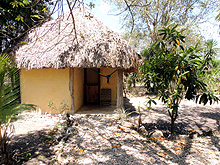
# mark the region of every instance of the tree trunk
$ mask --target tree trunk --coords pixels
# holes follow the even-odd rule
[[[131,80],[133,81],[133,86],[135,89],[136,85],[136,80],[135,79]]]
[[[171,120],[171,135],[173,135],[174,134],[175,126],[174,124],[175,120],[172,115]]]
[[[122,109],[124,105],[123,102],[123,71],[120,69],[118,69],[118,73],[117,84],[117,108],[121,109],[121,107]]]
[[[7,144],[6,140],[3,139],[2,138],[0,144],[1,144],[0,148],[1,147],[0,151],[2,159],[1,157],[1,164],[4,165],[9,165],[10,164],[8,151],[7,148]]]
[[[75,102],[74,98],[75,100],[74,95],[74,68],[70,68],[69,71],[69,87],[71,98],[71,114],[75,113]]]

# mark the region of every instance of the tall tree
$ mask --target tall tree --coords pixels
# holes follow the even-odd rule
[[[135,29],[136,30],[144,32],[149,35],[153,42],[159,39],[158,38],[157,29],[162,26],[166,26],[175,23],[181,25],[187,25],[204,21],[209,18],[208,16],[214,11],[215,11],[220,4],[220,0],[152,0],[148,1],[138,0],[115,0],[114,2],[118,8],[121,12],[120,13],[125,21],[125,27],[129,28],[132,27],[131,30]]]
[[[51,4],[49,0],[31,0],[33,1],[25,0],[1,0],[0,9],[0,52],[7,53],[19,42],[26,32],[32,28],[33,26],[37,26],[50,19],[49,12],[50,14],[48,5]]]

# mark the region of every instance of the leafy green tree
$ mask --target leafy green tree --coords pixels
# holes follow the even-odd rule
[[[51,5],[50,0],[1,0],[0,9],[0,53],[2,52],[7,53],[11,51],[22,39],[25,35],[32,27],[41,25],[41,24],[50,19],[50,12],[48,6],[50,3]]]
[[[9,155],[7,149],[7,142],[8,138],[12,132],[13,130],[11,126],[10,127],[10,122],[15,119],[16,119],[16,115],[22,111],[27,110],[33,109],[35,105],[25,104],[20,104],[20,98],[19,77],[19,70],[14,67],[13,62],[7,55],[1,55],[0,58],[0,150],[1,160],[0,160],[2,164],[9,164]]]
[[[145,84],[149,91],[157,92],[160,96],[160,98],[165,105],[167,106],[169,115],[171,119],[171,133],[173,136],[174,130],[174,124],[178,116],[178,111],[179,105],[182,99],[185,98],[189,100],[194,99],[196,100],[196,102],[207,104],[208,100],[212,104],[213,102],[218,101],[218,98],[211,93],[206,91],[206,85],[199,78],[199,74],[202,63],[201,64],[202,53],[202,49],[197,45],[186,48],[184,42],[185,38],[180,32],[176,30],[178,25],[172,26],[170,25],[159,30],[159,37],[157,37],[161,39],[152,44],[150,48],[142,52],[142,56],[144,57],[144,64],[141,68],[142,74],[142,78]]]

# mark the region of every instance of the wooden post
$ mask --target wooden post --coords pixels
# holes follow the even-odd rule
[[[117,84],[117,108],[123,108],[123,71],[120,69],[118,69],[118,73]]]
[[[71,113],[72,115],[75,111],[74,98],[74,68],[70,68],[69,73],[69,87],[71,98]]]

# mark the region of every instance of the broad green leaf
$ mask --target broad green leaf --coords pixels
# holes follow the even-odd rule
[[[13,6],[13,8],[18,7],[18,3],[16,1],[14,2],[9,3]]]
[[[23,0],[23,2],[26,6],[27,5],[29,4],[29,0]]]
[[[42,18],[38,15],[29,15],[33,18],[37,18],[40,19]]]
[[[24,44],[26,44],[24,45],[28,44],[26,41],[22,41],[19,43]]]
[[[18,2],[21,7],[25,7],[24,3],[20,2]]]
[[[15,18],[15,20],[24,22],[23,17],[19,15]]]
[[[43,8],[42,10],[43,12],[47,12],[48,11],[47,8]]]

